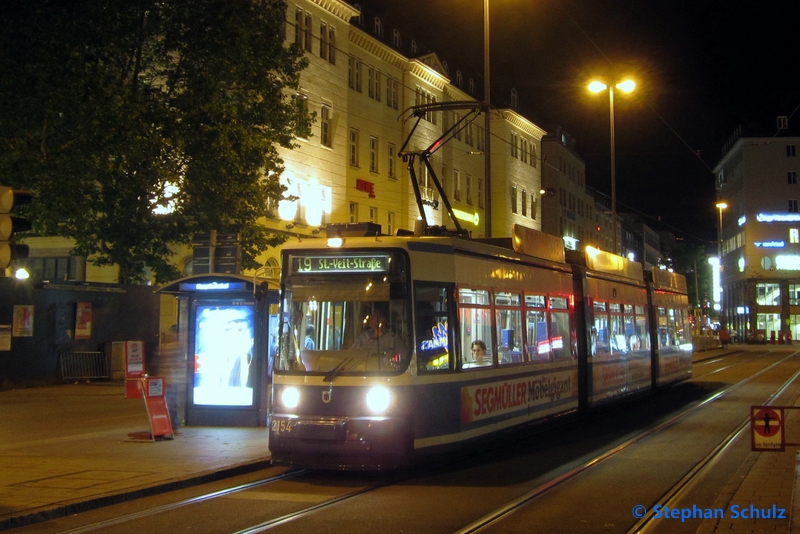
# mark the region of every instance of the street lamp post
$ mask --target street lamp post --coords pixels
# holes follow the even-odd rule
[[[611,175],[611,205],[612,223],[613,253],[618,254],[617,230],[616,191],[615,123],[614,102],[614,89],[615,87],[625,93],[632,92],[635,88],[635,83],[631,80],[625,80],[613,85],[607,85],[603,82],[595,81],[589,82],[588,89],[592,92],[601,92],[607,89],[609,96],[610,124],[610,157],[611,161],[610,165]]]
[[[491,122],[490,113],[490,49],[489,26],[489,0],[484,0],[484,97],[485,133],[484,145],[485,161],[485,182],[486,192],[485,215],[485,237],[491,237],[492,210],[491,187],[492,176],[491,175],[491,163],[490,126]]]
[[[719,211],[719,226],[717,236],[717,255],[719,258],[719,269],[720,287],[722,284],[722,275],[725,271],[725,266],[722,262],[722,210],[728,207],[728,202],[717,202],[716,206]],[[720,314],[722,309],[722,297],[720,294]]]

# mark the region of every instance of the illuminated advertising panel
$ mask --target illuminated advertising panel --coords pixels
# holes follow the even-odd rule
[[[252,383],[256,372],[253,362],[254,340],[254,306],[250,303],[223,305],[200,305],[196,307],[195,324],[194,378],[193,400],[195,405],[221,406],[252,406],[254,399]]]

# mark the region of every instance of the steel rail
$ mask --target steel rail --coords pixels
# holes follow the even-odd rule
[[[658,425],[595,457],[551,480],[542,484],[457,531],[453,534],[469,534],[478,532],[498,523],[508,516],[527,504],[587,470],[612,457],[638,442],[654,434],[672,426],[680,420],[741,387],[773,368],[796,356],[797,352],[792,353],[743,380],[724,388],[705,400],[679,413]]]

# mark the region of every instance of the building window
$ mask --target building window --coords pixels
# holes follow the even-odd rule
[[[308,52],[313,52],[312,47],[313,42],[312,21],[312,15],[309,13],[305,13],[305,23],[303,29],[304,40],[305,48]]]
[[[428,91],[417,86],[415,96],[415,105],[421,105],[435,103],[436,99],[434,95]],[[437,122],[436,113],[432,111],[426,111],[423,118],[429,122],[435,125]]]
[[[789,157],[795,157],[796,155],[796,145],[786,145],[786,156]]]
[[[389,178],[396,179],[395,168],[396,148],[394,144],[388,144],[388,162],[387,166],[388,174]]]
[[[304,19],[302,9],[297,8],[295,15],[295,44],[299,45],[303,45],[303,31],[302,31]]]
[[[780,285],[776,283],[756,283],[756,304],[764,306],[779,306],[781,302]]]
[[[447,177],[448,169],[447,165],[442,164],[440,183],[442,190],[445,196],[447,195],[447,187],[448,179]]]
[[[514,214],[518,213],[518,202],[517,187],[515,184],[511,186],[511,210]]]
[[[393,212],[388,212],[387,217],[388,224],[387,225],[387,234],[390,235],[394,235],[395,227],[395,213]]]
[[[349,218],[351,223],[358,222],[358,203],[353,202],[349,202]]]
[[[463,76],[461,71],[457,69],[456,74],[456,83],[459,87],[463,86]]]
[[[383,27],[382,22],[379,17],[375,17],[374,20],[374,34],[380,37],[384,36],[383,35]]]
[[[386,81],[386,102],[388,107],[392,107],[394,109],[398,109],[398,84],[397,80],[387,76]]]
[[[800,305],[800,284],[789,284],[789,306],[796,306]]]
[[[516,158],[517,158],[518,154],[518,140],[517,135],[515,132],[511,132],[510,145],[511,157]]]
[[[349,137],[349,157],[351,166],[358,167],[359,163],[359,152],[358,148],[359,140],[359,133],[357,129],[351,129]]]
[[[476,147],[478,151],[485,151],[485,132],[482,126],[478,125],[477,128],[477,134]]]
[[[400,33],[399,30],[395,29],[393,31],[392,38],[393,46],[398,49],[402,48],[401,47]]]
[[[370,172],[378,173],[378,138],[374,136],[370,136]]]
[[[374,223],[376,223],[378,218],[378,209],[379,208],[370,206],[369,209],[369,222]]]
[[[300,128],[298,133],[298,137],[307,139],[310,134],[311,124],[308,109],[308,97],[302,93],[298,93],[295,98],[295,102],[300,120]]]
[[[411,50],[412,54],[417,54],[417,48],[418,50],[417,44],[415,40],[412,40],[411,43]]]
[[[527,216],[527,192],[523,188],[521,197],[522,201],[521,210],[521,215],[523,216]]]
[[[323,104],[321,108],[320,119],[321,135],[320,133],[321,145],[328,147],[332,147],[331,116],[331,105]]]
[[[349,87],[361,93],[361,81],[362,63],[360,59],[351,56],[349,59],[349,64],[348,79]]]
[[[327,23],[321,20],[320,25],[320,48],[319,52],[320,58],[327,61],[328,57],[329,49]]]
[[[337,64],[336,63],[336,31],[334,27],[329,27],[328,32],[328,41],[329,47],[328,58],[328,62],[333,65]]]
[[[537,154],[536,149],[536,145],[532,142],[531,141],[530,148],[530,165],[534,167],[534,169],[537,165],[536,162]]]
[[[800,243],[800,231],[796,228],[793,228],[789,229],[789,242],[794,244],[799,243]]]
[[[461,200],[461,187],[460,172],[458,169],[454,169],[454,174],[453,185],[454,189],[453,192],[453,196],[454,200],[459,201]]]
[[[373,99],[380,102],[381,100],[380,75],[379,71],[370,66],[368,69],[368,96]]]
[[[787,174],[787,180],[788,184],[792,185],[796,185],[797,183],[797,172],[795,171],[789,171]]]
[[[475,87],[475,83],[473,78],[470,78],[469,81],[469,91],[471,94],[475,94],[476,91]]]
[[[335,64],[335,29],[332,27],[328,27],[327,22],[320,22],[320,57],[332,64]]]
[[[478,201],[478,208],[484,208],[484,179],[478,179],[477,187]]]
[[[788,212],[791,213],[798,213],[798,200],[796,199],[789,199],[788,202]]]
[[[471,175],[467,174],[465,178],[466,200],[467,204],[471,205],[473,204],[472,189],[472,180]]]

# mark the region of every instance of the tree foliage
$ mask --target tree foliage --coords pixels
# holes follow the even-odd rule
[[[241,232],[245,266],[254,266],[253,256],[282,240],[257,223],[284,193],[278,180],[283,168],[276,147],[292,147],[296,136],[306,134],[308,121],[292,98],[306,61],[299,48],[283,46],[286,5],[282,0],[6,0],[0,8],[0,170],[4,184],[33,190],[36,200],[29,213],[37,233],[75,238],[77,253],[100,265],[119,265],[121,283],[143,281],[146,266],[151,268],[159,283],[177,276],[168,245],[188,242],[194,232]]]

